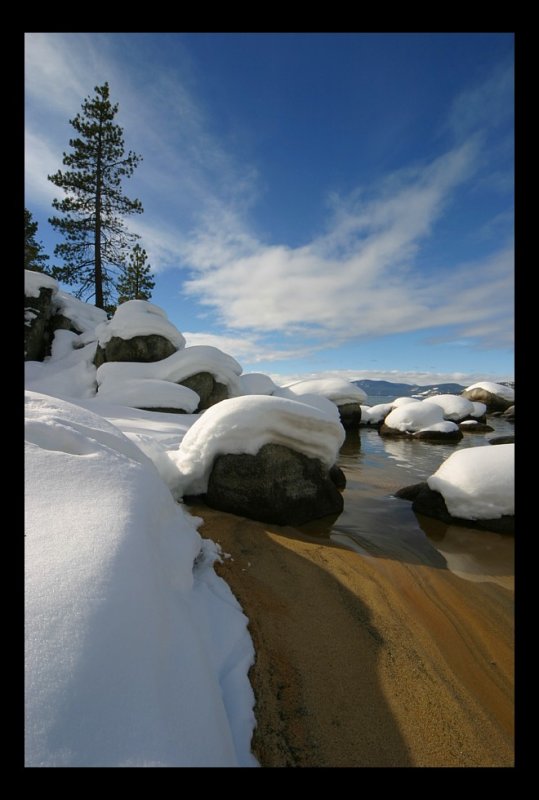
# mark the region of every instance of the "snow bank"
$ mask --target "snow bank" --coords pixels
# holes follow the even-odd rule
[[[391,428],[404,432],[414,433],[420,430],[431,429],[434,424],[443,422],[443,412],[440,406],[424,401],[413,401],[409,403],[402,404],[392,410],[385,420],[385,425]]]
[[[452,454],[427,481],[430,488],[442,494],[450,514],[456,517],[473,520],[484,519],[496,519],[504,515],[514,515],[514,444],[503,444],[495,447],[486,446],[462,449]]]
[[[53,296],[58,292],[58,282],[49,276],[39,272],[30,271],[25,269],[24,272],[24,292],[26,297],[38,297],[40,293],[40,288],[49,288],[53,290],[52,292]]]
[[[512,388],[501,384],[485,381],[487,382],[478,382],[466,388],[466,391],[475,389],[477,388],[482,389],[510,401],[514,401],[515,394]]]
[[[185,338],[169,320],[164,310],[146,301],[140,300],[132,300],[119,305],[114,315],[110,321],[99,326],[96,331],[98,338],[99,344],[104,345],[113,337],[119,337],[126,340],[139,336],[152,335],[159,335],[165,338],[180,350],[185,346]]]
[[[101,324],[106,323],[107,319],[107,315],[105,311],[94,306],[88,303],[82,302],[70,294],[62,291],[58,291],[55,297],[55,303],[59,313],[71,320],[76,328],[82,333],[90,333],[94,334],[94,340],[98,338],[94,328]]]
[[[239,393],[240,389],[237,378],[242,373],[242,368],[237,361],[217,348],[210,346],[193,346],[178,351],[167,358],[159,361],[146,363],[132,362],[107,362],[101,365],[97,371],[97,381],[100,388],[120,384],[127,380],[136,380],[150,378],[174,382],[179,382],[199,372],[210,372],[218,382],[225,384],[233,394]]]
[[[193,520],[178,506],[148,458],[114,426],[92,412],[58,399],[28,392],[27,397],[25,586],[26,680],[26,765],[55,767],[180,766],[255,766],[249,747],[254,721],[252,691],[246,673],[254,657],[246,626],[247,621],[227,585],[212,570],[217,546],[201,540]]]
[[[275,390],[279,388],[272,380],[269,376],[261,373],[248,373],[239,376],[238,381],[239,390],[241,396],[250,395],[272,395]]]
[[[25,386],[34,391],[55,396],[74,398],[88,398],[94,396],[96,391],[96,369],[93,363],[96,349],[96,341],[79,348],[80,337],[68,330],[56,330],[51,349],[51,355],[42,362],[29,361],[25,362]]]
[[[367,398],[367,394],[359,387],[344,379],[338,378],[329,378],[325,379],[314,379],[295,382],[286,386],[292,393],[300,397],[306,394],[323,396],[338,405],[343,405],[349,403],[364,403]]]
[[[280,444],[320,460],[329,468],[335,463],[339,449],[345,438],[345,432],[337,417],[301,402],[278,397],[250,396],[226,400],[208,409],[188,431],[182,441],[177,454],[170,454],[181,474],[179,489],[180,494],[201,494],[207,490],[207,482],[215,459],[218,455],[245,453],[255,455],[265,444],[272,443]]]
[[[426,398],[423,402],[428,403],[432,403],[439,406],[443,411],[444,418],[447,420],[458,421],[470,415],[475,411],[472,402],[461,396],[446,394],[442,394]]]
[[[186,387],[168,381],[153,379],[144,379],[140,380],[132,379],[115,384],[102,386],[96,396],[96,400],[111,403],[142,408],[171,408],[193,413],[199,405],[200,398],[197,393]]]

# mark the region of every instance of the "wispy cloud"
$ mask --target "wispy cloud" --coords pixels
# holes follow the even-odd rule
[[[283,386],[298,380],[307,380],[317,378],[341,377],[351,381],[360,380],[382,380],[397,383],[405,383],[422,386],[427,385],[435,385],[441,383],[457,383],[467,386],[479,381],[505,381],[514,380],[514,376],[509,374],[490,374],[475,372],[441,372],[386,370],[362,370],[338,369],[334,370],[308,373],[293,373],[289,374],[269,373],[273,381],[279,385]]]

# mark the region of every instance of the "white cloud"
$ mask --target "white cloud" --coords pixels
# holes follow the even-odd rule
[[[497,126],[511,118],[514,110],[514,70],[512,64],[506,63],[500,65],[492,74],[477,81],[475,85],[455,98],[449,117],[450,124],[458,137],[466,136],[479,129],[485,129]]]
[[[213,220],[206,234],[199,230],[186,250],[185,259],[194,266],[194,275],[184,286],[187,295],[217,310],[220,322],[229,329],[309,335],[337,344],[352,338],[366,337],[452,325],[497,324],[511,313],[512,248],[505,248],[479,264],[451,265],[434,275],[416,268],[416,254],[459,185],[473,174],[477,143],[473,139],[425,166],[394,175],[384,183],[378,196],[336,204],[329,231],[304,246],[293,248],[282,245],[265,245],[243,229],[238,219]]]

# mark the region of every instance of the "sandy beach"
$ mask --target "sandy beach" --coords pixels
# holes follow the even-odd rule
[[[252,748],[262,767],[298,766],[302,767],[513,766],[513,590],[490,582],[467,582],[446,569],[384,557],[365,556],[324,539],[309,538],[292,529],[270,526],[197,506],[189,509],[205,521],[199,533],[216,541],[229,556],[216,568],[232,589],[246,613],[257,656],[249,676],[255,692],[257,725]]]

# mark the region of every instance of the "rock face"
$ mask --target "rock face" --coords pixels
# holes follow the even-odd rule
[[[166,338],[158,334],[149,334],[136,336],[126,339],[114,336],[104,345],[99,344],[96,350],[94,362],[97,368],[103,363],[112,361],[121,362],[153,362],[163,360],[177,351],[176,347]]]
[[[206,501],[213,508],[268,523],[283,525],[301,525],[311,520],[341,513],[343,508],[343,499],[331,478],[328,471],[319,460],[310,458],[305,455],[278,444],[265,444],[255,456],[244,454],[230,454],[218,456],[215,460],[209,480]]]
[[[196,392],[200,398],[200,403],[197,409],[197,413],[212,406],[221,401],[229,398],[229,394],[227,386],[217,381],[211,373],[207,372],[200,372],[182,380],[180,384]]]
[[[415,513],[437,519],[449,525],[457,525],[509,534],[514,534],[514,516],[504,516],[492,519],[471,520],[452,516],[449,512],[442,494],[429,488],[427,482],[407,486],[395,493],[396,497],[412,501],[412,508]]]
[[[513,405],[513,401],[506,399],[483,388],[475,387],[477,388],[466,389],[462,394],[462,396],[472,401],[476,401],[484,403],[487,407],[487,413],[491,413],[497,411],[504,411]]]
[[[50,321],[54,311],[52,299],[53,290],[50,288],[40,287],[38,296],[25,297],[25,360],[42,361],[50,351],[51,334],[50,329]]]
[[[347,403],[337,406],[340,416],[341,422],[345,430],[351,430],[359,427],[361,420],[361,407],[359,403],[354,402],[352,403]]]

